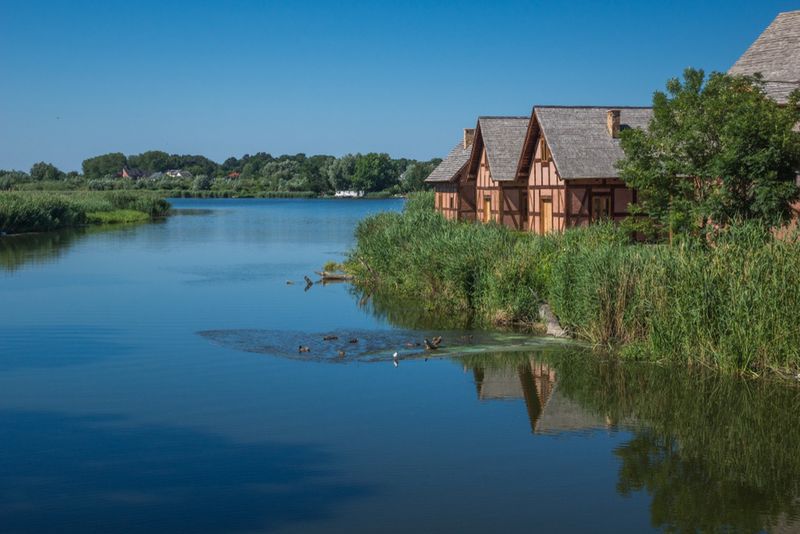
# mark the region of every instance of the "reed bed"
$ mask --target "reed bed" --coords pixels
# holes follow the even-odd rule
[[[129,191],[95,192],[30,192],[0,192],[0,231],[8,234],[49,231],[62,228],[75,227],[94,223],[113,222],[121,220],[138,220],[166,215],[170,207],[169,203],[161,197],[150,193]]]
[[[737,225],[720,232],[709,242],[682,241],[671,246],[634,243],[624,231],[612,225],[598,225],[544,237],[516,232],[494,225],[467,224],[447,221],[432,209],[432,194],[411,196],[403,213],[384,213],[365,219],[356,230],[357,244],[346,264],[362,289],[424,303],[425,307],[443,313],[463,312],[473,314],[477,324],[529,324],[538,320],[539,305],[546,300],[569,331],[599,348],[614,350],[629,358],[678,362],[753,374],[772,372],[796,374],[800,369],[800,248],[796,238],[777,239],[767,230],[754,225]]]

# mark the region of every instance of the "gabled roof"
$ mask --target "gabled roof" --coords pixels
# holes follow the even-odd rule
[[[624,156],[619,139],[610,136],[607,125],[607,114],[609,110],[620,110],[620,128],[647,128],[652,115],[652,109],[644,107],[604,106],[535,106],[529,131],[525,139],[525,151],[535,150],[535,144],[540,134],[544,135],[557,170],[562,179],[587,179],[618,178],[618,172],[614,164]],[[529,158],[524,153],[520,159],[520,166]]]
[[[469,159],[472,147],[472,144],[465,148],[463,141],[458,143],[425,180],[425,182],[432,183],[450,182],[457,178]]]
[[[552,393],[542,413],[535,426],[534,432],[544,434],[557,434],[573,432],[589,432],[594,430],[607,428],[607,424],[604,418],[587,410],[577,402],[564,396],[557,387]]]
[[[752,75],[758,73],[762,75],[766,83],[765,88],[766,94],[780,103],[787,103],[789,94],[795,89],[800,88],[800,11],[781,12],[766,29],[729,70],[730,74]]]
[[[487,153],[487,158],[492,180],[497,181],[512,181],[516,179],[517,166],[530,119],[528,116],[513,116],[509,117],[479,117],[478,122],[478,127],[476,131],[476,139],[480,136]]]

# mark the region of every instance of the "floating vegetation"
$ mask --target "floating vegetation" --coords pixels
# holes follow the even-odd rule
[[[449,357],[499,351],[527,351],[552,347],[561,347],[574,342],[507,332],[447,331],[442,332],[407,330],[348,330],[314,333],[280,330],[235,329],[231,330],[208,330],[197,333],[217,345],[241,351],[298,360],[334,363],[392,361],[394,352],[398,353],[397,360]],[[426,340],[432,340],[440,335],[442,340],[435,350],[425,350]]]

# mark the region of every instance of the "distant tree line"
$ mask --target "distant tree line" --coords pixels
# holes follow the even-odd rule
[[[61,189],[82,188],[100,190],[125,188],[196,191],[271,192],[312,192],[318,194],[330,194],[338,190],[373,192],[404,193],[425,189],[424,180],[441,160],[420,161],[404,158],[395,159],[384,153],[348,154],[338,158],[326,155],[307,156],[303,154],[275,156],[262,152],[252,155],[246,154],[240,158],[230,157],[220,164],[200,155],[179,155],[156,150],[128,156],[119,152],[103,154],[82,161],[82,173],[73,172],[65,173],[50,163],[40,162],[33,165],[29,172],[0,170],[0,189]],[[136,180],[122,179],[123,168],[136,175]],[[164,173],[173,170],[185,171],[179,176],[170,176]]]

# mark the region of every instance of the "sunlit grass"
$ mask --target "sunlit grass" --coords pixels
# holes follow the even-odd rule
[[[682,242],[671,246],[633,243],[623,231],[609,223],[547,236],[519,233],[494,225],[450,222],[434,211],[431,193],[411,196],[403,213],[383,213],[365,219],[356,229],[357,245],[348,258],[347,267],[363,290],[411,300],[438,313],[472,314],[477,324],[525,324],[537,321],[540,302],[548,301],[562,323],[578,337],[631,358],[671,361],[758,374],[768,371],[796,373],[800,367],[800,245],[793,239],[775,239],[768,230],[752,225],[738,225],[719,233],[712,242]]]

